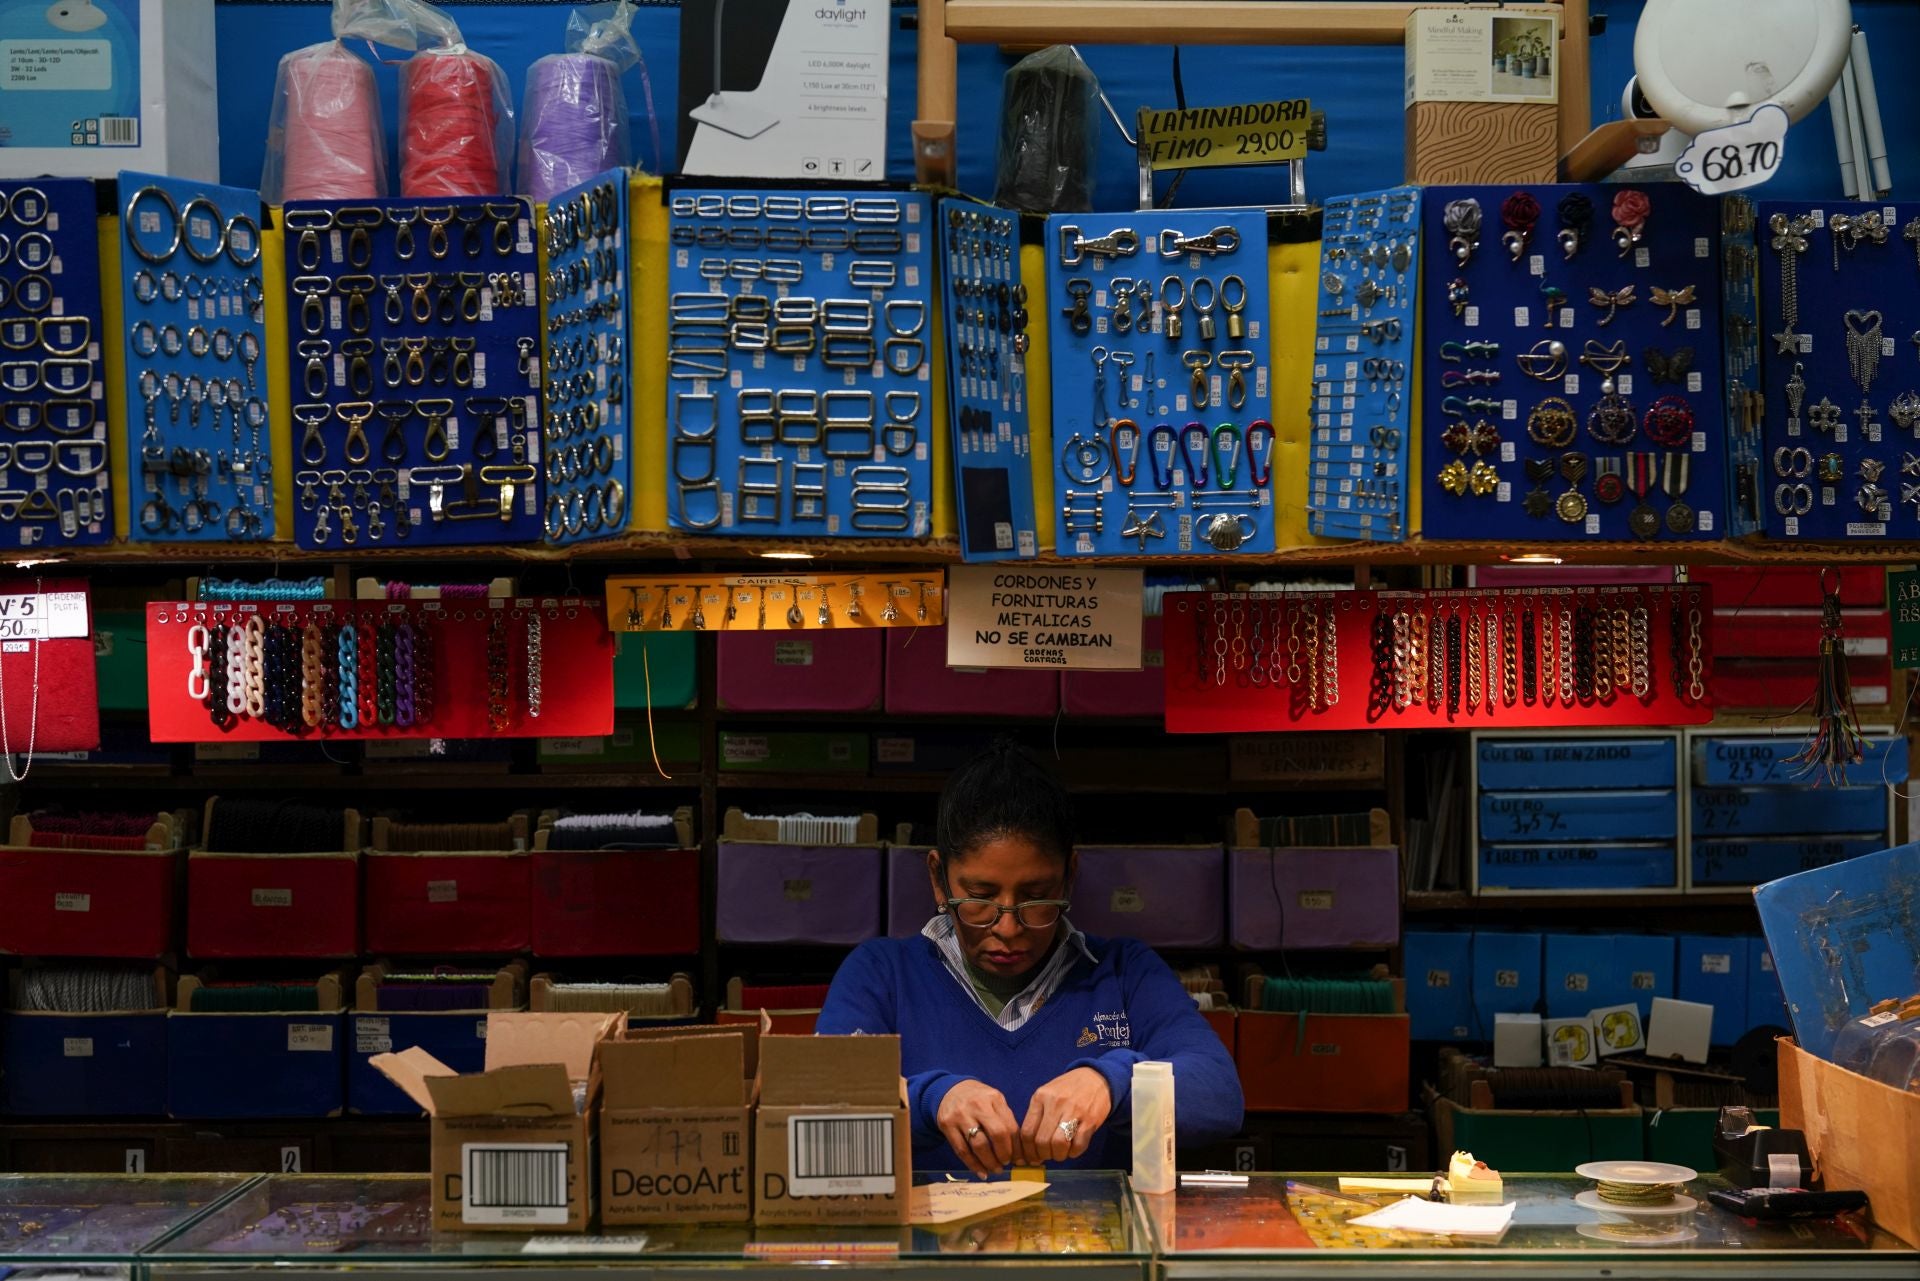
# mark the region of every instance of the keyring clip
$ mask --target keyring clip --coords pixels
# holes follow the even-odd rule
[[[1212,441],[1203,422],[1191,421],[1182,429],[1177,438],[1181,456],[1189,483],[1193,489],[1206,489],[1210,475],[1210,461],[1207,452]],[[1199,447],[1197,463],[1192,447],[1196,442]]]

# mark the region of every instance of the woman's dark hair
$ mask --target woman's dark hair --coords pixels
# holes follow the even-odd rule
[[[987,750],[958,769],[947,780],[939,803],[936,838],[942,861],[959,859],[991,840],[1017,836],[1032,842],[1040,851],[1064,865],[1069,861],[1075,838],[1074,808],[1066,791],[1038,760],[1009,739],[999,739]]]

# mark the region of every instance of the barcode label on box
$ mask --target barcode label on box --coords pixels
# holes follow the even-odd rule
[[[896,1115],[889,1113],[795,1116],[788,1118],[788,1191],[794,1197],[895,1194],[897,1182],[894,1160]]]
[[[59,912],[90,912],[91,902],[91,894],[66,892],[54,894],[54,911]]]
[[[140,140],[140,122],[138,117],[120,117],[102,116],[100,120],[101,146],[138,147]]]
[[[462,1222],[472,1224],[565,1225],[569,1218],[568,1175],[569,1145],[562,1144],[466,1144],[462,1146],[463,1188]]]

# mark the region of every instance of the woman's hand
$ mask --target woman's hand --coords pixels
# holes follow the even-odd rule
[[[956,1154],[973,1174],[984,1179],[999,1172],[1014,1159],[1020,1129],[1000,1091],[975,1080],[964,1080],[950,1088],[938,1108],[936,1123]]]
[[[1093,1137],[1109,1116],[1112,1106],[1111,1092],[1105,1078],[1093,1068],[1081,1067],[1070,1071],[1041,1086],[1033,1095],[1019,1134],[1021,1160],[1035,1164],[1076,1158],[1087,1152]],[[1071,1136],[1060,1127],[1068,1121],[1075,1122]]]

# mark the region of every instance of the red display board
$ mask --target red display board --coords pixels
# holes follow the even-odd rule
[[[24,757],[30,752],[91,750],[100,747],[96,669],[87,582],[81,579],[15,578],[0,581],[0,696],[4,697],[6,735],[3,750]]]
[[[1703,585],[1405,591],[1174,593],[1165,598],[1166,729],[1178,733],[1258,732],[1294,729],[1401,729],[1685,725],[1710,721],[1711,598]]]
[[[151,740],[157,742],[267,741],[292,739],[463,738],[606,735],[613,729],[613,643],[600,599],[541,598],[483,601],[348,601],[225,603],[158,603],[147,606],[147,661]]]

